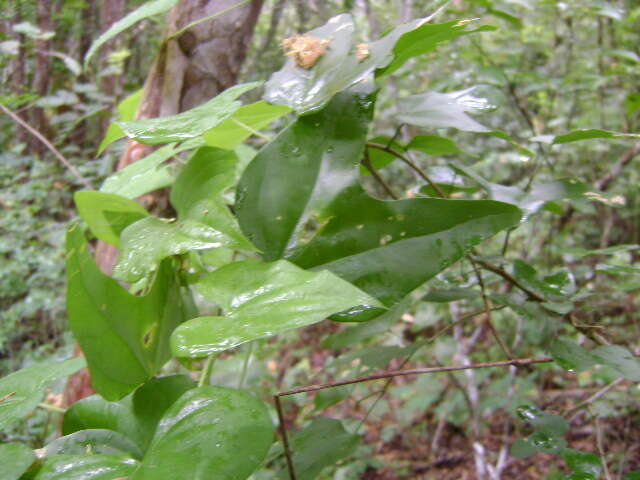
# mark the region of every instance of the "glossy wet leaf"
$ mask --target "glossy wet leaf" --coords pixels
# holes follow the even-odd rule
[[[98,395],[92,395],[76,402],[69,407],[64,416],[62,427],[62,434],[68,436],[85,431],[110,431],[115,432],[123,436],[134,444],[138,451],[144,451],[144,440],[145,435],[132,410],[131,401],[129,397],[116,402],[110,402]]]
[[[524,421],[530,424],[539,432],[551,437],[558,437],[567,433],[569,429],[569,424],[563,417],[546,412],[534,406],[521,406],[517,408],[517,415]]]
[[[183,151],[193,149],[202,145],[202,139],[195,139],[179,145],[172,144],[162,147],[141,159],[114,173],[106,179],[100,189],[101,192],[116,194],[129,199],[133,199],[152,191],[171,185],[176,177],[174,165],[164,165],[166,161]]]
[[[84,360],[80,358],[73,358],[66,361],[32,365],[10,374],[0,379],[0,430],[4,430],[16,421],[30,413],[41,402],[45,392],[45,387],[53,381],[73,374],[85,366]]]
[[[270,261],[287,256],[305,234],[305,225],[325,207],[347,186],[357,181],[357,169],[362,155],[373,104],[369,98],[351,93],[343,93],[336,96],[328,106],[318,113],[301,117],[280,134],[260,151],[246,169],[238,185],[236,205],[236,210],[241,228],[254,245],[262,251],[265,260]]]
[[[242,106],[230,117],[212,129],[205,132],[203,137],[207,145],[225,149],[233,149],[255,133],[267,127],[274,121],[291,112],[291,108],[281,105],[273,105],[263,101],[260,101],[255,103]]]
[[[550,346],[549,350],[556,363],[566,370],[575,371],[579,372],[590,368],[597,363],[592,353],[575,343],[564,339],[555,339]]]
[[[355,26],[351,14],[341,14],[330,19],[325,25],[310,31],[305,34],[328,42],[324,53],[313,66],[307,69],[297,65],[293,58],[289,58],[281,70],[273,74],[265,86],[265,100],[275,104],[286,105],[294,109],[299,113],[308,113],[322,108],[338,93],[368,77],[377,69],[387,66],[393,59],[393,50],[399,38],[404,34],[426,23],[431,17],[416,20],[400,25],[392,30],[383,38],[358,47],[355,37]]]
[[[17,480],[21,477],[23,473],[27,471],[36,458],[35,454],[31,448],[21,443],[5,443],[0,445],[0,463],[2,471],[2,480]]]
[[[260,466],[274,439],[274,428],[267,410],[262,402],[245,391],[221,387],[207,386],[190,390],[180,397],[166,412],[161,420],[152,443],[139,470],[132,476],[132,480],[152,480],[168,478],[198,480],[208,480],[213,478],[221,480],[244,480]]]
[[[358,435],[347,432],[340,421],[333,419],[320,417],[314,419],[309,425],[302,430],[291,435],[291,449],[293,453],[293,461],[297,478],[301,480],[314,480],[325,467],[333,465],[340,460],[344,459],[353,454],[360,440]]]
[[[430,155],[447,155],[465,153],[458,148],[454,141],[448,138],[434,135],[418,135],[413,138],[406,148],[409,150],[415,150]]]
[[[611,367],[624,377],[635,382],[640,382],[640,360],[633,355],[629,350],[621,346],[615,345],[607,345],[596,348],[591,352],[600,363]]]
[[[455,20],[449,22],[437,24],[423,24],[413,29],[407,29],[394,44],[393,51],[393,61],[378,73],[377,71],[377,76],[381,76],[390,74],[394,72],[406,63],[409,59],[426,54],[436,49],[440,44],[451,41],[463,35],[483,31],[490,31],[496,28],[488,26],[483,26],[474,30],[467,30],[468,21],[459,21]]]
[[[172,222],[153,217],[148,217],[131,225],[122,232],[121,239],[121,248],[116,266],[113,273],[115,278],[132,283],[149,276],[156,271],[163,260],[170,256],[183,254],[190,251],[208,249],[226,246],[237,246],[236,242],[229,236],[203,223],[191,220]]]
[[[640,135],[628,134],[597,129],[583,129],[573,131],[566,134],[555,136],[553,140],[553,144],[561,144],[584,140],[595,139],[635,138],[640,138]]]
[[[129,121],[134,120],[142,94],[143,90],[141,89],[130,95],[120,102],[117,107],[118,116],[120,121]],[[110,123],[106,133],[97,150],[97,155],[99,155],[105,150],[108,145],[121,138],[125,137],[125,134],[121,127],[116,123]]]
[[[594,454],[566,448],[562,452],[562,456],[567,464],[568,467],[576,473],[590,475],[595,479],[599,479],[602,469],[602,463],[600,457]]]
[[[472,194],[480,189],[474,186],[470,186],[465,183],[465,178],[453,169],[443,166],[435,166],[426,169],[426,173],[430,179],[439,188],[438,192],[429,182],[419,188],[418,192],[423,195],[437,197],[441,196],[441,191],[446,198],[454,194],[459,193]]]
[[[307,272],[286,261],[263,263],[256,261],[242,261],[227,265],[207,275],[197,286],[199,293],[207,299],[216,302],[227,314],[223,317],[202,317],[190,320],[178,327],[172,337],[172,348],[175,356],[205,356],[211,353],[228,349],[249,341],[319,322],[332,314],[356,307],[361,311],[380,306],[378,301],[328,271]]]
[[[238,188],[237,211],[242,229],[269,261],[283,256],[304,268],[328,269],[390,306],[467,254],[473,246],[497,232],[518,224],[521,217],[520,209],[501,202],[430,199],[425,198],[396,201],[383,201],[370,197],[359,184],[357,167],[366,139],[367,125],[370,118],[370,107],[363,98],[351,93],[345,93],[335,97],[325,109],[318,113],[300,118],[259,153],[245,171]]]
[[[168,408],[180,397],[187,391],[195,387],[196,383],[191,378],[186,375],[174,375],[158,378],[153,378],[136,390],[133,395],[132,400],[131,407],[136,420],[141,437],[141,446],[143,450],[147,449],[155,433],[158,423]]]
[[[98,454],[88,455],[57,455],[47,459],[35,477],[35,480],[113,480],[117,478],[127,477],[133,473],[139,464],[133,459],[126,456],[115,456]]]
[[[177,4],[179,0],[153,0],[145,3],[116,22],[112,24],[110,28],[99,36],[93,43],[85,56],[84,63],[86,69],[91,59],[101,46],[122,32],[126,30],[138,22],[147,18],[163,13],[167,11]]]
[[[67,307],[70,327],[85,354],[91,375],[93,388],[108,400],[115,400],[121,398],[151,377],[170,358],[168,338],[172,330],[185,319],[185,310],[179,285],[171,265],[165,263],[158,271],[148,294],[141,296],[135,296],[126,291],[118,282],[100,271],[90,254],[84,234],[77,225],[72,225],[67,234]]]
[[[560,271],[550,275],[544,276],[540,275],[532,265],[518,259],[513,262],[513,269],[514,275],[522,284],[539,293],[546,298],[560,302],[568,300],[566,298],[575,292],[575,283],[572,275],[567,271]]]
[[[194,153],[177,178],[171,193],[171,202],[178,214],[178,222],[149,217],[131,225],[122,232],[120,254],[114,270],[114,277],[132,283],[148,276],[155,271],[162,260],[170,256],[184,254],[191,251],[223,247],[239,249],[254,249],[249,241],[242,235],[236,221],[226,204],[222,194],[235,183],[237,163],[237,157],[234,152],[210,147],[201,147]]]
[[[242,104],[236,99],[243,94],[259,86],[259,82],[240,84],[227,89],[212,99],[203,104],[181,113],[165,117],[125,122],[118,122],[127,137],[145,144],[159,144],[175,142],[179,142],[198,137],[208,130],[218,125],[237,111]]]
[[[142,452],[139,447],[128,438],[123,435],[112,430],[102,429],[91,429],[76,432],[72,434],[61,437],[47,444],[44,449],[44,454],[47,458],[56,455],[81,455],[85,454],[89,451],[93,454],[100,454],[116,456],[121,455],[129,456],[139,460],[142,456]]]
[[[397,112],[396,117],[399,122],[426,128],[454,128],[465,131],[478,132],[487,132],[491,130],[479,123],[467,113],[477,113],[490,108],[487,100],[473,95],[474,87],[466,89],[448,93],[430,92],[399,98],[397,102]]]
[[[98,239],[116,246],[120,246],[120,233],[129,225],[147,216],[147,212],[139,203],[117,195],[94,191],[81,191],[74,194],[74,200],[80,216],[88,225],[92,232]]]

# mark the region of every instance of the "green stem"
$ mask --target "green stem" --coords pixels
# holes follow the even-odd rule
[[[38,407],[48,411],[56,413],[64,414],[66,413],[66,409],[52,405],[42,402],[38,404]]]
[[[250,342],[248,346],[242,369],[240,378],[238,388],[242,388],[246,379],[247,372],[249,363],[252,356],[254,342]]]
[[[212,355],[208,356],[200,377],[198,383],[198,388],[209,384],[212,371],[216,356],[215,354],[210,354]]]

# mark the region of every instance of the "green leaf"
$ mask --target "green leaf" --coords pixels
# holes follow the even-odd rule
[[[551,454],[559,454],[564,450],[567,444],[563,438],[552,436],[539,432],[534,432],[533,434],[523,439],[519,440],[512,445],[511,451],[511,455],[517,458],[525,458],[539,452]]]
[[[158,378],[154,378],[150,380],[135,391],[132,398],[132,409],[142,438],[141,446],[145,452],[151,442],[157,427],[162,417],[171,406],[176,401],[186,392],[196,386],[196,382],[186,375],[174,375]]]
[[[483,26],[471,31],[465,30],[469,21],[459,21],[455,20],[449,22],[437,24],[423,24],[414,29],[408,29],[395,43],[393,50],[393,61],[385,68],[376,73],[377,76],[389,75],[397,70],[406,63],[409,59],[426,54],[436,49],[440,44],[451,41],[463,35],[484,31],[492,31],[496,28],[489,26]],[[381,40],[386,40],[386,36]]]
[[[242,234],[235,219],[226,204],[222,194],[235,183],[237,158],[235,152],[209,147],[202,147],[196,151],[175,181],[171,194],[171,202],[178,214],[178,222],[162,220],[154,217],[148,217],[133,224],[124,230],[121,237],[122,244],[117,265],[114,269],[114,277],[132,283],[154,272],[162,260],[172,255],[180,255],[190,251],[224,247],[254,250],[253,246]]]
[[[120,234],[127,226],[149,215],[145,209],[138,203],[115,194],[93,191],[81,191],[74,194],[74,200],[80,216],[89,226],[92,232],[98,239],[116,246],[120,246]]]
[[[163,260],[173,255],[180,255],[190,251],[208,249],[226,246],[238,246],[234,240],[226,234],[200,222],[189,220],[173,222],[167,221],[153,217],[147,217],[129,226],[121,234],[121,248],[113,274],[115,278],[132,283],[149,276],[157,270]]]
[[[136,469],[138,464],[135,460],[126,456],[115,456],[98,454],[90,455],[57,455],[46,460],[36,476],[34,480],[111,480],[122,477],[127,477],[133,473]]]
[[[325,25],[310,31],[306,35],[328,42],[326,51],[312,67],[308,69],[298,66],[293,58],[289,59],[281,70],[273,74],[265,86],[264,99],[272,103],[291,107],[299,113],[308,113],[320,109],[326,105],[334,95],[367,78],[377,69],[387,66],[393,59],[393,50],[399,38],[404,34],[422,25],[432,17],[417,19],[397,27],[381,39],[370,43],[363,48],[366,54],[358,60],[353,17],[349,14],[341,14],[330,19]]]
[[[141,89],[127,97],[118,104],[117,109],[120,121],[129,121],[134,119],[141,99],[143,90]],[[125,134],[121,127],[116,123],[110,123],[106,133],[98,148],[97,155],[100,155],[106,148],[109,145],[115,141],[125,136]]]
[[[143,439],[147,436],[142,430],[132,410],[131,401],[129,397],[117,402],[110,402],[97,395],[92,395],[72,404],[67,410],[64,416],[62,428],[63,435],[68,436],[87,431],[109,431],[116,432],[132,442],[136,446],[137,452],[144,451],[145,443]]]
[[[168,339],[173,329],[185,319],[185,308],[176,274],[168,263],[163,264],[156,274],[154,283],[147,295],[135,296],[126,291],[118,282],[100,271],[88,250],[88,246],[80,227],[72,224],[67,234],[67,305],[70,327],[83,350],[91,373],[92,383],[97,392],[107,399],[114,400],[121,398],[154,375],[170,357]]]
[[[120,33],[126,30],[138,22],[152,16],[166,12],[177,4],[179,0],[153,0],[145,3],[115,23],[105,32],[100,35],[93,43],[85,56],[84,63],[85,70],[91,59],[100,47]]]
[[[621,244],[610,247],[599,249],[586,249],[577,247],[564,249],[562,250],[564,254],[565,253],[573,255],[580,257],[595,255],[607,255],[614,254],[619,252],[623,252],[632,251],[640,249],[640,245],[636,244]]]
[[[255,82],[236,85],[229,88],[207,102],[182,113],[165,117],[118,123],[128,137],[144,144],[159,144],[175,142],[179,142],[198,137],[234,114],[242,104],[236,99],[244,93],[259,86],[260,82]]]
[[[239,223],[246,235],[263,253],[265,260],[270,261],[287,256],[305,233],[305,225],[335,198],[348,185],[358,181],[357,167],[363,151],[369,121],[372,114],[372,102],[366,97],[347,92],[337,95],[327,107],[318,113],[301,117],[261,150],[246,169],[238,185],[236,207]]]
[[[0,445],[0,465],[2,465],[2,480],[17,480],[21,477],[23,473],[27,471],[36,458],[35,454],[32,449],[25,445],[20,443],[5,443]]]
[[[526,405],[517,408],[517,413],[520,418],[533,426],[537,431],[550,437],[557,437],[566,434],[569,429],[569,424],[563,417],[545,412],[533,406]]]
[[[604,139],[627,138],[640,138],[640,135],[636,134],[628,134],[603,130],[597,129],[583,129],[570,132],[566,134],[555,136],[552,143],[555,144],[561,144],[584,140],[595,139]]]
[[[203,137],[207,145],[225,149],[233,149],[258,131],[267,127],[274,121],[292,111],[290,108],[282,105],[273,105],[264,101],[260,101],[252,104],[241,106],[232,116],[213,128],[204,133]]]
[[[371,106],[361,97],[349,92],[336,96],[325,109],[318,113],[301,117],[260,152],[246,169],[238,187],[236,209],[241,227],[246,235],[263,253],[266,261],[284,257],[304,268],[328,269],[390,306],[468,253],[473,245],[504,229],[517,225],[521,218],[521,211],[514,206],[499,202],[432,199],[420,198],[393,202],[377,200],[369,196],[358,183],[357,162],[363,152]]]
[[[180,397],[165,414],[161,420],[152,443],[139,470],[132,476],[132,480],[180,479],[201,480],[215,479],[226,480],[244,480],[262,463],[273,441],[274,428],[265,405],[247,392],[223,387],[206,386],[190,390]]]
[[[131,440],[122,434],[111,430],[103,429],[90,429],[76,432],[72,434],[61,437],[46,445],[44,449],[44,457],[50,457],[65,454],[81,455],[85,454],[89,451],[93,454],[101,454],[114,456],[123,455],[130,456],[136,459],[142,458],[142,452],[136,444]]]
[[[640,360],[635,357],[630,351],[623,347],[615,345],[605,345],[597,348],[591,352],[600,363],[611,367],[624,377],[635,382],[640,382]]]
[[[33,365],[22,369],[0,379],[0,430],[4,430],[16,421],[30,413],[41,402],[44,395],[44,389],[50,382],[73,374],[85,366],[84,360],[80,358],[73,358],[62,362]]]
[[[562,455],[569,468],[578,474],[582,474],[591,475],[594,480],[597,480],[600,476],[602,469],[602,463],[600,458],[598,455],[567,448],[562,451]]]
[[[202,139],[195,139],[179,145],[171,144],[158,149],[141,159],[114,173],[105,180],[100,190],[102,192],[116,194],[129,199],[133,199],[152,191],[171,185],[175,181],[174,165],[163,165],[164,162],[183,151],[194,149],[202,145]]]
[[[634,470],[634,471],[627,473],[623,478],[623,480],[640,480],[640,470]]]
[[[397,102],[397,112],[396,117],[399,122],[426,128],[454,128],[465,131],[478,132],[486,132],[490,131],[487,127],[483,126],[466,113],[485,110],[489,107],[488,102],[485,98],[475,97],[472,93],[475,87],[466,89],[447,93],[430,92],[399,98]]]
[[[555,339],[550,346],[549,350],[555,362],[563,368],[570,371],[575,371],[579,372],[590,368],[596,364],[597,362],[592,353],[577,344],[573,342],[561,339]]]
[[[296,477],[300,480],[314,480],[325,467],[333,465],[340,460],[344,459],[353,454],[360,440],[358,435],[347,432],[340,421],[333,419],[320,417],[314,419],[306,428],[291,435],[291,449],[293,453],[293,460]]]
[[[434,155],[438,156],[441,155],[460,154],[464,152],[458,148],[454,141],[448,138],[434,135],[418,135],[412,139],[406,148],[409,150],[417,150],[429,155]]]
[[[319,322],[332,314],[356,307],[361,311],[380,306],[377,301],[343,280],[326,271],[313,273],[305,271],[285,261],[266,263],[254,261],[244,261],[233,263],[218,269],[205,277],[197,286],[200,294],[220,305],[228,314],[224,317],[201,317],[188,321],[176,329],[172,337],[172,348],[175,355],[181,357],[205,356],[215,352],[232,348],[249,341]]]
[[[538,451],[532,443],[526,439],[519,439],[511,445],[510,451],[510,455],[516,458],[523,459],[531,456],[538,452]]]

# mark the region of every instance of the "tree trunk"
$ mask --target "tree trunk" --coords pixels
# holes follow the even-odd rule
[[[101,31],[106,31],[113,24],[124,16],[125,8],[125,0],[110,0],[103,3],[100,15],[101,27]],[[122,75],[115,74],[106,75],[101,78],[100,84],[102,92],[113,99],[114,107],[121,95],[122,83]],[[120,43],[121,43],[117,37],[108,41],[104,46],[102,50],[102,54],[104,58],[103,64],[108,70],[114,67],[109,62],[109,58],[112,53],[116,52]],[[105,115],[102,124],[102,130],[106,130],[108,126],[109,120]]]
[[[48,53],[51,49],[52,41],[50,40],[40,40],[36,42],[36,60],[35,71],[32,84],[32,91],[39,96],[46,96],[49,90],[50,80],[50,71],[51,57]],[[48,0],[38,0],[37,5],[37,19],[38,27],[43,31],[53,31],[52,14],[53,4]],[[31,112],[31,125],[46,137],[49,137],[49,128],[47,119],[44,110],[39,107],[34,107]],[[35,138],[30,138],[30,150],[39,154],[43,154],[46,150],[43,144]]]
[[[235,84],[247,51],[262,4],[262,0],[253,0],[250,4],[236,8],[212,20],[207,21],[191,28],[177,38],[165,42],[146,80],[142,99],[137,114],[138,119],[151,118],[170,115],[195,107]],[[237,4],[237,0],[183,0],[169,14],[168,37],[191,23]],[[65,404],[69,405],[90,394],[90,377],[85,369],[72,377],[65,392]],[[149,154],[154,148],[131,140],[127,145],[116,169],[121,169]],[[114,246],[99,242],[96,249],[96,261],[104,273],[111,273],[118,252]],[[160,200],[157,196],[149,196],[146,203],[155,203]]]

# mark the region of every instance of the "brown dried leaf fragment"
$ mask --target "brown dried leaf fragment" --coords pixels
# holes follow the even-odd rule
[[[356,57],[359,63],[360,62],[361,62],[368,58],[370,54],[369,45],[366,43],[361,43],[356,46]]]
[[[292,56],[297,65],[303,68],[308,69],[312,68],[323,55],[327,52],[327,48],[330,42],[319,38],[308,35],[298,35],[288,38],[282,41],[282,46],[285,51],[285,55]]]

